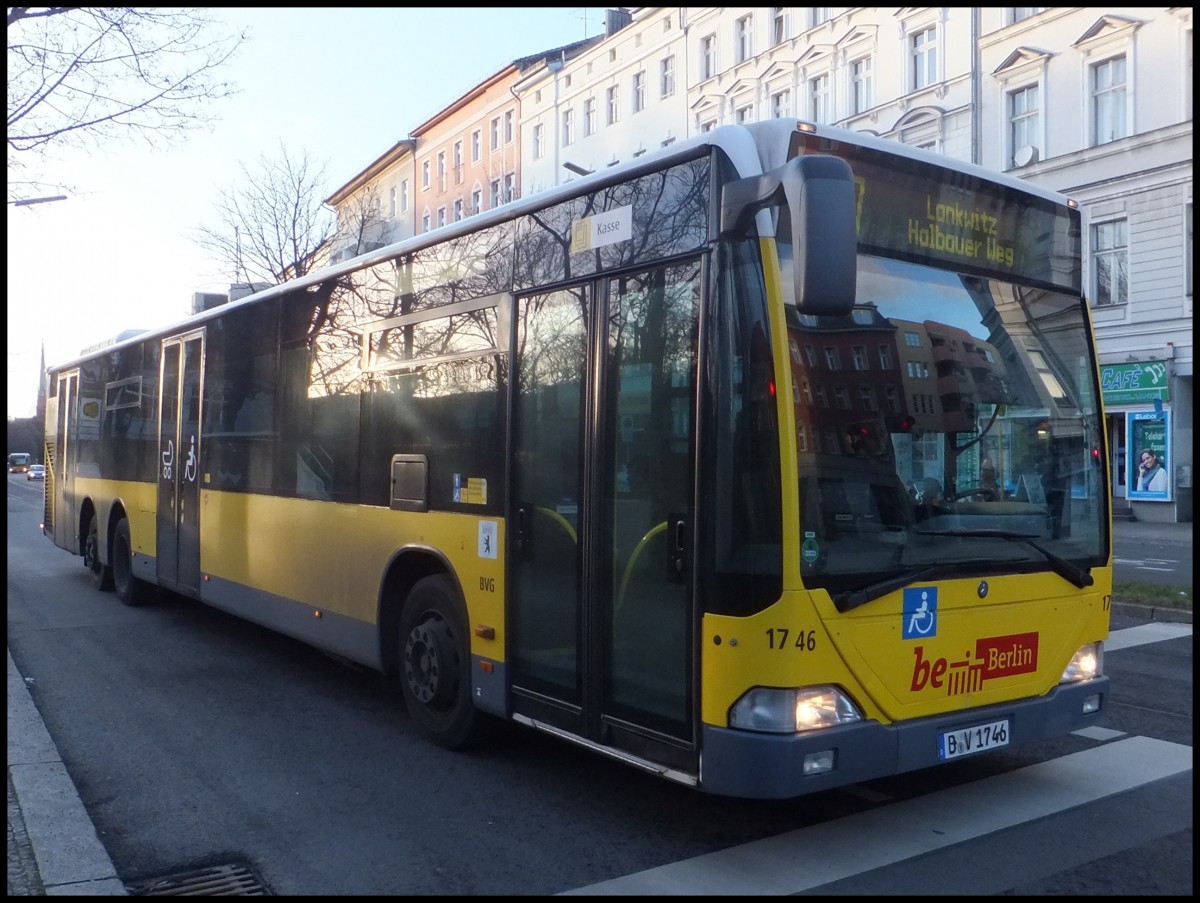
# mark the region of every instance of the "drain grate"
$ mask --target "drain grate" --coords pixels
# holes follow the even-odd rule
[[[268,890],[251,869],[241,864],[223,864],[192,869],[165,876],[128,884],[127,891],[132,895],[157,896],[179,896],[242,895],[261,896],[270,895]]]

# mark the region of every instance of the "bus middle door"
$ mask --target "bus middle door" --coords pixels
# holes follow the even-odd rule
[[[198,598],[200,583],[200,511],[199,482],[201,443],[200,428],[203,369],[204,332],[199,331],[185,335],[164,339],[162,345],[160,381],[160,423],[157,506],[157,575],[161,584],[176,591]]]

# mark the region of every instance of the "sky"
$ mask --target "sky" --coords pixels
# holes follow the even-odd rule
[[[72,358],[85,348],[130,329],[155,329],[188,316],[193,292],[226,292],[233,276],[201,250],[193,237],[200,226],[219,226],[215,205],[218,192],[242,185],[242,163],[253,173],[260,158],[279,159],[281,145],[294,159],[303,152],[328,175],[327,196],[447,104],[515,59],[600,34],[604,26],[604,8],[269,9],[218,9],[229,30],[248,31],[247,41],[219,76],[236,84],[239,93],[206,107],[217,118],[213,126],[190,132],[183,143],[153,150],[137,140],[110,143],[103,151],[62,151],[20,175],[73,186],[66,200],[7,209],[8,418],[34,416],[42,348],[48,366]]]

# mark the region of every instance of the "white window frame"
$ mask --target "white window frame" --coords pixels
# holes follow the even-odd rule
[[[660,60],[660,98],[664,99],[673,96],[675,92],[675,57],[673,53]]]
[[[1007,161],[1006,168],[1011,169],[1019,166],[1015,158],[1016,151],[1027,145],[1040,149],[1042,145],[1042,99],[1044,95],[1040,81],[1016,86],[1005,91]],[[1035,93],[1036,106],[1031,110],[1027,107],[1020,110],[1016,108],[1017,99],[1027,99],[1031,91]]]
[[[787,118],[791,112],[791,90],[786,88],[776,92],[771,95],[772,118]]]
[[[1105,58],[1089,63],[1087,70],[1087,81],[1089,126],[1088,147],[1097,147],[1128,137],[1131,133],[1132,96],[1130,79],[1131,75],[1130,57],[1126,52],[1110,54]],[[1114,81],[1099,87],[1096,81],[1102,70],[1111,68],[1120,60],[1121,72],[1121,82]],[[1100,106],[1107,101],[1120,106],[1110,116],[1101,117]],[[1116,126],[1113,131],[1101,132],[1105,127],[1102,118]]]
[[[908,37],[908,62],[910,91],[916,91],[938,84],[939,60],[939,27],[934,23],[917,28]]]
[[[810,105],[810,114],[815,122],[827,124],[833,122],[833,114],[831,80],[830,72],[823,72],[808,78],[808,85]]]
[[[737,19],[735,23],[736,64],[740,64],[750,60],[754,57],[753,44],[753,14],[747,14]]]
[[[515,114],[513,110],[508,110],[503,113],[504,137],[504,144],[507,145],[512,143],[515,139]]]
[[[471,213],[476,214],[480,212],[482,208],[483,194],[482,188],[477,186],[473,189],[471,197]]]
[[[500,146],[500,117],[495,117],[491,119],[489,126],[490,150],[497,151]]]
[[[700,38],[700,51],[699,56],[701,81],[715,77],[717,73],[716,40],[716,34],[710,34]]]
[[[613,125],[619,121],[619,86],[613,85],[606,88],[606,121],[608,125]]]
[[[782,43],[787,40],[788,36],[787,20],[788,22],[787,8],[780,7],[778,8],[770,8],[771,36],[771,45],[775,46]]]
[[[596,101],[595,97],[589,97],[584,100],[584,137],[590,136],[596,133]]]
[[[427,159],[422,162],[422,185],[423,189],[429,189],[431,186],[431,161]]]
[[[482,132],[479,128],[472,132],[471,143],[472,163],[480,163],[482,155]]]
[[[1108,309],[1124,307],[1129,301],[1129,245],[1128,220],[1124,215],[1093,222],[1089,227],[1088,243],[1089,251],[1089,288],[1093,307]],[[1103,264],[1107,264],[1110,272],[1109,280],[1113,297],[1102,300],[1100,289],[1100,272]],[[1099,247],[1104,236],[1105,248]],[[1112,232],[1120,232],[1108,238]]]
[[[570,146],[574,140],[574,112],[572,107],[565,107],[561,113],[561,146],[566,147]]]
[[[395,219],[398,213],[398,193],[396,185],[389,188],[389,219]]]
[[[543,123],[534,123],[532,131],[532,155],[533,159],[542,159],[545,153],[545,147],[544,142],[545,136]]]
[[[850,67],[852,86],[852,110],[855,115],[864,114],[874,106],[873,89],[873,60],[870,54],[851,60]]]
[[[407,179],[401,181],[400,186],[400,208],[401,212],[407,212],[409,208],[409,183]]]
[[[644,110],[646,105],[645,90],[645,71],[638,71],[633,74],[632,79],[632,112],[635,114]]]

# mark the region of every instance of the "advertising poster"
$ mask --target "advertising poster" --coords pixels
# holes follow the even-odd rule
[[[1169,500],[1171,496],[1171,466],[1167,456],[1170,443],[1170,411],[1151,411],[1127,413],[1127,498],[1133,500]]]

